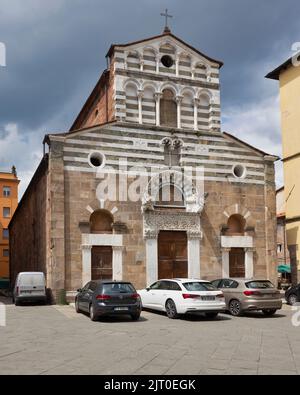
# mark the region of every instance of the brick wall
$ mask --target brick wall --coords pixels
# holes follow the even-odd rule
[[[42,160],[17,209],[9,225],[10,249],[10,274],[12,286],[17,275],[20,271],[43,271],[46,275],[46,260],[47,238],[46,239],[47,193],[48,161],[47,154]]]

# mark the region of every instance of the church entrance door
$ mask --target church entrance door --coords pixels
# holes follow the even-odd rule
[[[91,280],[97,280],[112,279],[113,275],[112,270],[112,246],[92,246],[92,267]]]
[[[158,238],[158,279],[167,278],[184,278],[188,277],[188,270],[187,247],[187,236],[186,232],[168,231],[160,231]]]
[[[245,276],[245,255],[244,248],[231,248],[231,250],[229,254],[229,276],[235,278],[244,278]]]

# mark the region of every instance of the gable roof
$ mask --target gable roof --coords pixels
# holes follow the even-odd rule
[[[275,80],[279,80],[280,75],[283,70],[285,70],[292,65],[292,63],[293,57],[290,58],[284,62],[279,66],[272,71],[268,73],[265,77],[266,78]]]
[[[223,132],[223,136],[224,135],[228,137],[233,140],[234,140],[242,145],[243,145],[255,151],[261,155],[266,156],[274,157],[275,161],[279,160],[280,159],[278,156],[267,153],[249,144],[233,135],[228,133],[229,132]]]
[[[129,46],[134,45],[153,40],[163,37],[167,37],[167,36],[171,37],[187,47],[201,56],[205,58],[210,61],[218,64],[220,68],[222,67],[224,63],[223,62],[210,57],[201,52],[200,51],[184,41],[170,32],[168,31],[167,31],[163,33],[159,35],[158,35],[148,38],[132,42],[126,43],[128,44],[114,44],[112,45],[107,53],[106,57],[111,57],[115,49],[115,47],[121,47],[123,48]]]
[[[87,109],[89,109],[94,100],[98,93],[101,88],[102,84],[107,83],[105,82],[109,79],[109,75],[110,71],[106,69],[107,70],[104,70],[96,84],[92,91],[85,102],[77,116],[72,125],[70,128],[70,132],[76,129],[77,125],[80,120],[82,115],[84,114]]]

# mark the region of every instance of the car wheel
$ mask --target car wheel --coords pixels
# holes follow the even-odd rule
[[[278,309],[266,309],[262,310],[262,311],[265,316],[271,316],[275,314],[277,310]]]
[[[80,311],[78,299],[76,299],[75,302],[75,309],[76,313],[80,313],[82,311]]]
[[[229,304],[229,310],[231,315],[236,316],[241,316],[242,313],[241,304],[238,300],[231,300]]]
[[[90,319],[93,321],[97,321],[97,316],[95,314],[94,308],[92,304],[91,304],[89,309]]]
[[[205,313],[206,317],[210,319],[216,318],[218,316],[218,312],[207,312],[209,313]]]
[[[131,316],[132,320],[136,321],[139,320],[140,317],[140,313],[135,313],[137,314],[132,314]]]
[[[15,303],[14,301],[15,305],[16,306],[20,306],[21,305],[20,301],[16,298],[15,299]]]
[[[178,318],[178,314],[177,311],[176,306],[173,300],[169,299],[170,300],[167,300],[165,308],[166,308],[166,311],[168,318],[173,319],[174,319]]]
[[[297,295],[293,294],[291,294],[290,296],[289,294],[288,300],[288,304],[292,306],[296,304],[297,302]]]

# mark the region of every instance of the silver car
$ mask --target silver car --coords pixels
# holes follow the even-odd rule
[[[280,293],[269,280],[239,279],[220,279],[212,281],[212,284],[224,293],[227,310],[234,316],[239,316],[243,314],[243,312],[250,311],[257,311],[261,310],[264,315],[271,316],[275,314],[277,310],[282,309],[282,301]]]

